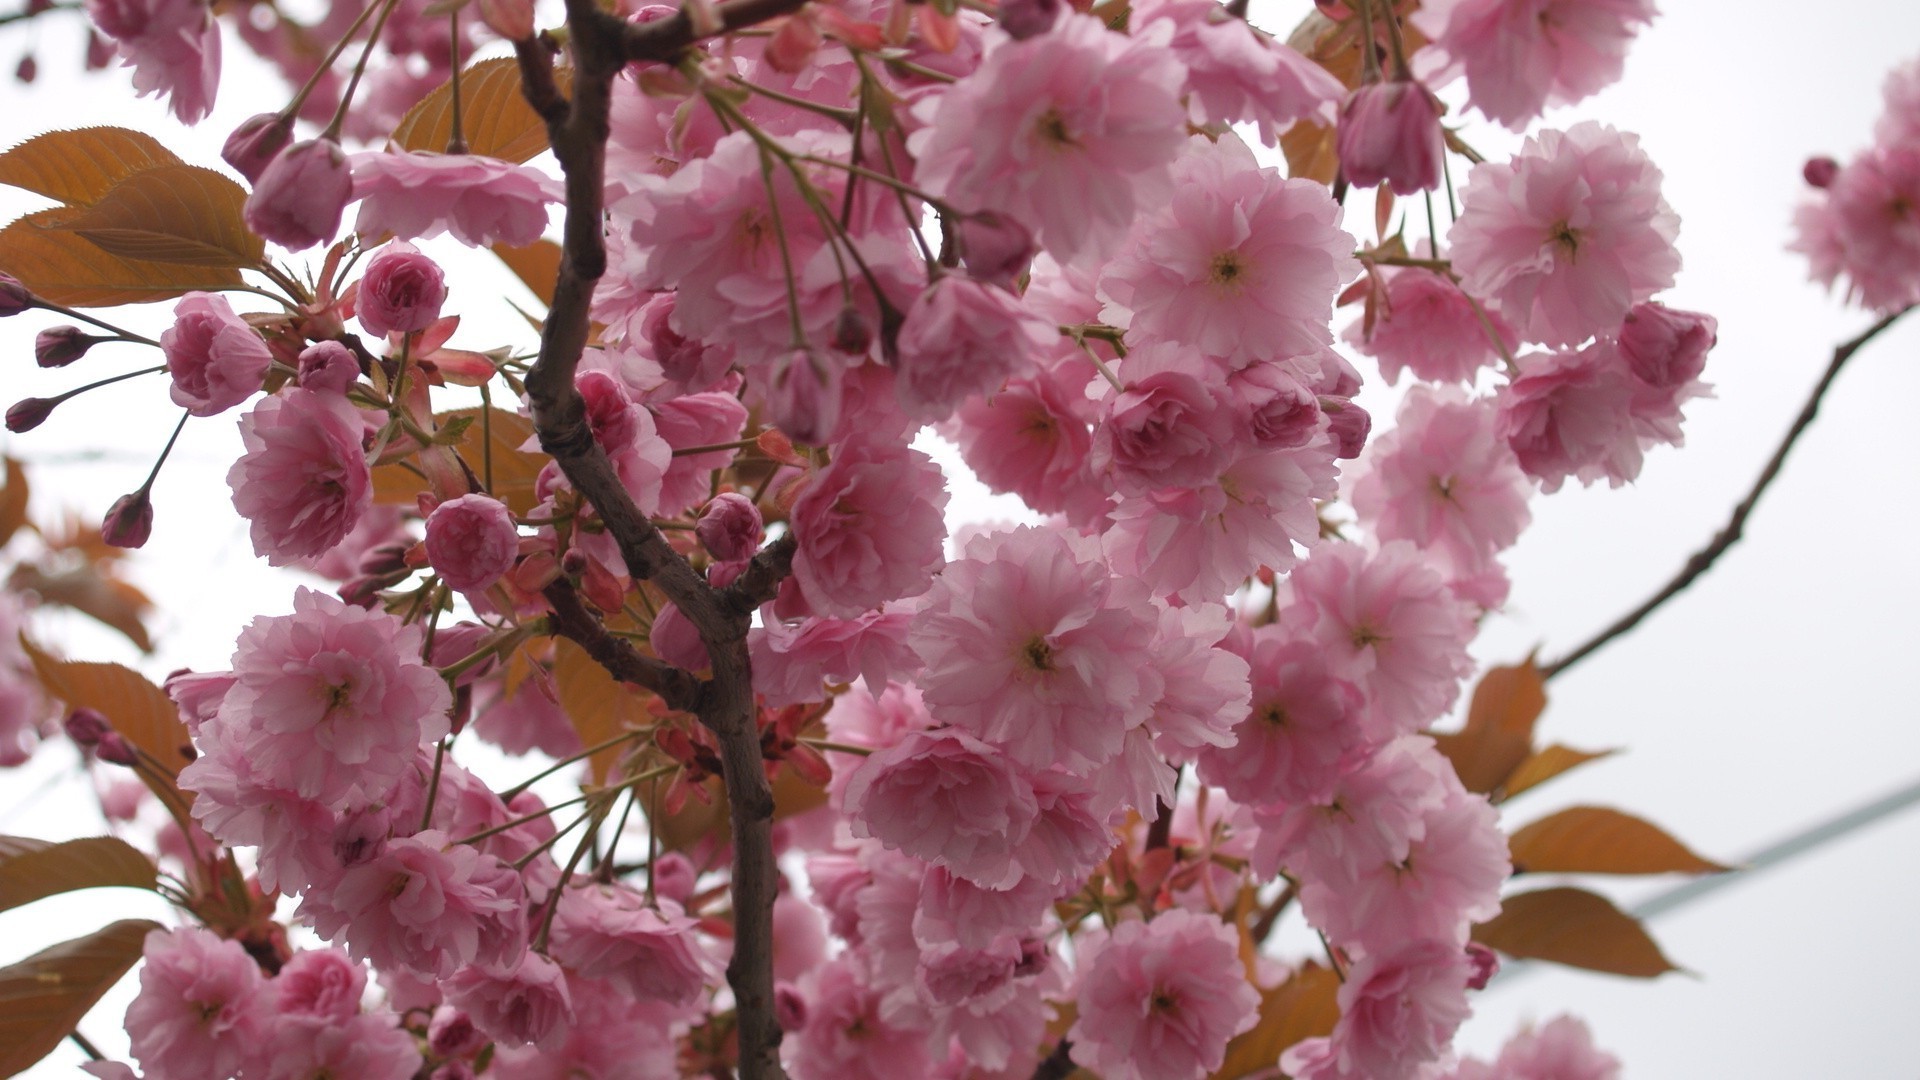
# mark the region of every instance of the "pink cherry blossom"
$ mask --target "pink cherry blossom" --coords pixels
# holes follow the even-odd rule
[[[245,452],[226,475],[237,511],[248,520],[254,552],[275,566],[320,556],[344,540],[373,501],[371,473],[362,440],[368,429],[360,413],[340,395],[293,388],[262,400],[239,421]]]
[[[1658,303],[1645,303],[1634,306],[1616,337],[1619,349],[1628,366],[1640,381],[1654,388],[1673,388],[1695,381],[1704,370],[1706,355],[1717,341],[1717,322],[1712,316],[1670,308]]]
[[[951,870],[955,874],[988,888],[1005,888],[1018,878],[1013,859],[1016,848],[1026,839],[1039,812],[1032,784],[997,750],[960,730],[910,731],[894,746],[868,757],[853,775],[845,788],[845,809],[856,837],[873,837],[895,849]]]
[[[1007,377],[1027,372],[1037,351],[1057,341],[1059,331],[1053,323],[1033,313],[1010,291],[949,273],[919,295],[908,310],[899,336],[895,388],[904,411],[915,419],[942,420],[967,399],[996,390]]]
[[[932,715],[1005,750],[1029,770],[1056,765],[1081,773],[1118,755],[1127,730],[1145,721],[1162,692],[1162,681],[1147,662],[1158,619],[1130,583],[1114,578],[1091,541],[1063,532],[1024,527],[972,539],[962,560],[947,565],[915,618],[909,641],[928,666],[920,682]]]
[[[1462,211],[1449,236],[1464,291],[1493,302],[1525,339],[1552,346],[1574,345],[1597,333],[1611,333],[1634,304],[1671,285],[1681,262],[1674,245],[1680,222],[1660,193],[1661,174],[1640,148],[1638,138],[1588,120],[1563,131],[1547,130],[1528,138],[1511,162],[1476,165],[1461,193]]]
[[[423,1059],[412,1035],[397,1024],[398,1017],[390,1015],[358,1015],[345,1020],[322,1022],[300,1019],[273,1025],[262,1051],[264,1060],[256,1073],[265,1080],[307,1080],[319,1076],[353,1077],[357,1080],[408,1080],[420,1071]],[[257,1074],[250,1070],[246,1075],[250,1078]]]
[[[1617,1058],[1595,1047],[1590,1030],[1578,1019],[1563,1014],[1536,1028],[1530,1024],[1524,1026],[1503,1047],[1496,1061],[1490,1064],[1468,1057],[1445,1080],[1619,1080],[1622,1066]]]
[[[182,124],[195,125],[211,111],[217,92],[221,67],[221,36],[210,7],[195,0],[87,0],[85,7],[95,26],[115,41],[126,65],[134,68],[132,84],[141,97],[158,94],[168,98],[171,111]]]
[[[648,404],[658,434],[675,453],[662,477],[659,514],[679,514],[706,501],[712,495],[711,482],[713,471],[729,467],[738,452],[731,449],[688,454],[683,452],[698,447],[719,445],[737,441],[748,421],[748,410],[735,394],[717,391],[683,395]]]
[[[1234,410],[1223,369],[1185,346],[1158,341],[1130,351],[1122,367],[1122,388],[1104,400],[1093,434],[1087,467],[1107,479],[1121,495],[1143,495],[1155,489],[1195,487],[1219,475],[1239,451],[1243,425]]]
[[[341,217],[352,194],[352,179],[347,157],[336,141],[324,138],[297,143],[280,152],[262,172],[242,210],[248,229],[290,250],[301,250],[331,241],[338,230]]]
[[[1385,292],[1369,331],[1363,319],[1349,326],[1343,338],[1357,350],[1378,359],[1382,375],[1390,385],[1397,382],[1403,369],[1427,381],[1472,383],[1480,369],[1519,348],[1520,340],[1500,313],[1475,304],[1451,279],[1437,272],[1418,267],[1388,267],[1376,271],[1385,282]]]
[[[1341,775],[1359,763],[1370,743],[1360,717],[1365,698],[1355,686],[1330,674],[1319,648],[1307,642],[1289,639],[1276,627],[1256,629],[1248,661],[1252,675],[1251,707],[1232,730],[1236,741],[1227,746],[1205,748],[1198,754],[1198,776],[1243,804],[1323,802]]]
[[[851,618],[887,601],[923,593],[942,563],[945,528],[942,513],[948,500],[943,474],[924,453],[899,446],[856,439],[837,445],[831,465],[815,474],[793,506],[790,523],[799,544],[793,560],[793,577],[816,612]]]
[[[1876,140],[1883,145],[1920,144],[1920,59],[1907,61],[1889,73],[1881,86],[1885,109],[1874,130]]]
[[[563,890],[554,924],[550,956],[579,975],[604,980],[636,999],[686,1007],[700,1000],[709,985],[719,982],[719,968],[695,933],[696,920],[685,915],[677,903],[660,897],[651,906],[643,894],[616,885],[591,885]]]
[[[401,240],[433,237],[449,230],[457,240],[471,246],[526,246],[538,240],[548,224],[547,204],[563,200],[562,184],[536,169],[474,154],[441,154],[411,151],[358,153],[352,156],[353,195],[362,202],[354,229],[364,241],[375,242],[388,235]]]
[[[1185,68],[1190,118],[1198,125],[1229,125],[1242,122],[1255,122],[1261,141],[1270,147],[1295,120],[1325,112],[1345,90],[1326,69],[1217,5],[1203,0],[1174,0],[1170,2],[1141,5],[1135,17],[1135,26],[1166,20],[1177,28],[1169,47]]]
[[[408,334],[426,329],[436,321],[447,295],[443,272],[435,262],[404,241],[393,241],[371,260],[359,284],[357,311],[360,323],[369,333],[382,337],[392,333]]]
[[[976,71],[915,107],[926,126],[909,138],[921,186],[966,211],[996,211],[1023,224],[1061,263],[1100,259],[1117,246],[1138,211],[1159,201],[1171,188],[1169,168],[1184,142],[1185,111],[1178,100],[1185,72],[1166,47],[1174,29],[1165,22],[1141,28],[1131,35],[1112,32],[1092,16],[1068,13],[1046,33],[994,46]]]
[[[510,974],[475,966],[466,967],[442,984],[449,1000],[471,1016],[474,1023],[493,1040],[510,1045],[536,1044],[548,1048],[565,1039],[573,1019],[572,995],[561,968],[545,956],[529,950]]]
[[[425,534],[425,545],[429,561],[448,586],[463,592],[483,592],[513,567],[517,557],[519,536],[507,506],[492,497],[475,493],[440,504],[428,517]]]
[[[401,967],[446,978],[468,964],[510,969],[518,963],[526,948],[526,906],[520,874],[501,861],[434,829],[388,841],[381,852],[370,860],[347,868],[330,888],[309,890],[300,909],[322,936],[332,940],[345,935],[350,952],[383,968]]]
[[[1920,185],[1920,142],[1875,147],[1842,168],[1819,202],[1803,206],[1795,219],[1799,234],[1792,248],[1812,257],[1814,277],[1831,286],[1842,274],[1848,279],[1847,297],[1874,311],[1890,312],[1920,300]]]
[[[1386,181],[1396,194],[1435,189],[1441,185],[1441,165],[1445,153],[1439,120],[1441,105],[1423,85],[1415,80],[1396,79],[1359,87],[1350,93],[1341,107],[1336,134],[1337,153],[1344,176],[1356,187],[1374,187]]]
[[[239,944],[193,926],[170,930],[155,929],[147,935],[142,952],[145,961],[139,975],[140,991],[127,1010],[126,1023],[134,1054],[148,1076],[229,1076],[239,1071],[258,1051],[257,1041],[268,1027],[260,968]]]
[[[306,949],[295,954],[272,980],[272,1009],[283,1018],[292,1015],[336,1022],[358,1015],[366,983],[366,969],[340,949]]]
[[[992,491],[1016,494],[1038,513],[1064,512],[1076,521],[1090,516],[1106,504],[1106,495],[1093,481],[1087,461],[1091,445],[1088,423],[1092,405],[1048,371],[1008,380],[995,394],[966,401],[941,431],[957,442],[968,465]]]
[[[869,686],[887,686],[892,677],[907,677],[920,663],[905,641],[911,616],[902,605],[892,604],[847,620],[808,618],[793,626],[774,619],[748,633],[755,688],[772,707],[827,700],[827,682],[844,683],[863,676]]]
[[[781,1043],[782,1061],[794,1080],[886,1080],[930,1075],[929,1059],[925,1032],[889,1023],[881,1014],[881,994],[864,970],[859,952],[846,952],[826,964],[800,985],[806,1002],[806,1024],[801,1030],[789,1034]]]
[[[1631,422],[1638,385],[1612,342],[1600,341],[1574,352],[1528,355],[1520,359],[1518,377],[1499,395],[1499,434],[1509,443],[1525,473],[1539,481],[1544,492],[1555,492],[1571,476],[1588,485],[1604,476],[1615,488],[1637,477],[1643,460],[1641,444]]]
[[[161,345],[171,379],[170,397],[194,416],[212,416],[239,404],[260,389],[273,357],[260,334],[235,314],[225,298],[213,293],[190,292],[174,307],[175,323],[160,335]]]
[[[1338,288],[1357,272],[1353,238],[1338,228],[1340,209],[1321,184],[1281,177],[1275,168],[1259,168],[1247,146],[1230,134],[1216,143],[1191,139],[1174,172],[1177,187],[1162,209],[1139,220],[1124,250],[1100,273],[1099,290],[1108,303],[1101,315],[1107,322],[1129,326],[1131,335],[1177,342],[1240,368],[1255,360],[1281,358],[1312,352],[1330,343],[1329,314]]]
[[[1656,13],[1652,0],[1436,0],[1425,5],[1410,21],[1432,40],[1443,61],[1439,66],[1442,80],[1466,75],[1469,103],[1493,120],[1519,132],[1547,106],[1578,102],[1620,79],[1627,50],[1641,27],[1650,24]]]
[[[1247,980],[1234,934],[1214,916],[1175,908],[1161,913],[1152,922],[1122,921],[1108,934],[1084,933],[1078,941],[1077,1017],[1070,1033],[1075,1061],[1097,1072],[1106,1080],[1198,1080],[1221,1066],[1229,1039],[1256,1024],[1259,995]]]

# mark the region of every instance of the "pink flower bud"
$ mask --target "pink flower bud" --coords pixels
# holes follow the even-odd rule
[[[872,323],[864,314],[852,305],[847,305],[841,309],[833,325],[830,342],[833,348],[848,355],[863,355],[871,346],[874,335]]]
[[[1471,990],[1482,990],[1499,970],[1500,962],[1497,954],[1491,949],[1477,942],[1469,942],[1466,947],[1470,968],[1470,973],[1467,987]]]
[[[696,525],[696,536],[716,559],[725,562],[734,562],[750,558],[758,548],[763,536],[762,516],[753,501],[738,493],[728,492],[719,495],[709,502]]]
[[[534,6],[532,0],[479,0],[478,9],[481,18],[487,27],[508,41],[521,41],[531,39],[534,35]]]
[[[0,317],[12,316],[35,306],[33,295],[18,279],[9,274],[0,271]]]
[[[841,398],[837,368],[822,362],[810,348],[795,349],[778,363],[765,392],[767,408],[773,423],[797,443],[817,446],[825,442],[838,425]]]
[[[222,158],[251,184],[257,184],[264,172],[278,154],[292,142],[293,122],[291,115],[264,113],[251,117],[236,128],[226,141],[221,152]]]
[[[649,640],[658,656],[670,664],[689,671],[700,671],[712,666],[709,656],[696,628],[680,611],[676,605],[670,603],[661,607],[650,628]]]
[[[175,305],[175,323],[161,335],[160,342],[172,381],[170,394],[174,402],[197,416],[212,416],[238,405],[260,389],[273,360],[272,352],[259,333],[234,312],[225,298],[213,293],[189,292]]]
[[[121,497],[109,509],[102,527],[102,538],[108,545],[121,548],[140,548],[147,542],[151,534],[153,515],[149,489],[143,488]]]
[[[1024,40],[1046,32],[1051,29],[1057,20],[1062,5],[1059,0],[1002,0],[999,18],[1001,27],[1015,40]]]
[[[776,984],[774,1003],[776,1019],[783,1032],[792,1033],[802,1030],[805,1026],[807,1019],[807,1010],[805,998],[789,983],[783,981]]]
[[[16,433],[23,433],[35,429],[47,419],[53,409],[63,399],[57,398],[28,398],[17,402],[7,410],[5,421],[8,431]]]
[[[109,763],[130,767],[134,766],[138,760],[138,752],[118,732],[108,731],[100,739],[95,748],[95,753],[99,760]]]
[[[1698,378],[1704,368],[1707,353],[1717,341],[1717,321],[1709,315],[1668,308],[1658,303],[1648,302],[1636,305],[1628,314],[1618,337],[1618,345],[1635,376],[1650,385],[1665,389],[1681,386]]]
[[[94,30],[89,29],[87,38],[84,65],[87,71],[97,71],[105,69],[111,62],[116,54],[116,50],[112,42]]]
[[[1841,166],[1832,157],[1818,156],[1809,159],[1803,167],[1803,179],[1811,186],[1818,189],[1828,189],[1838,176]]]
[[[762,54],[768,65],[778,71],[788,74],[798,73],[810,65],[822,42],[822,36],[811,20],[802,13],[788,17],[772,35]]]
[[[326,340],[312,344],[298,355],[298,382],[303,388],[344,394],[360,374],[360,368],[351,350],[338,341]]]
[[[1400,194],[1439,187],[1444,148],[1437,100],[1418,82],[1397,80],[1363,86],[1351,92],[1342,106],[1336,132],[1336,151],[1346,179],[1356,187],[1374,187],[1386,180]]]
[[[682,904],[692,897],[697,885],[697,873],[691,861],[682,853],[669,851],[661,853],[654,861],[651,869],[654,889],[657,895]]]
[[[426,520],[425,551],[434,568],[449,586],[463,592],[485,591],[513,567],[518,551],[518,533],[507,506],[487,495],[471,494],[440,504]]]
[[[28,54],[21,59],[16,68],[15,76],[18,81],[24,84],[30,84],[34,82],[37,76],[37,58],[32,54]]]
[[[321,139],[297,143],[282,151],[264,168],[242,210],[246,223],[256,234],[291,250],[300,250],[330,241],[337,232],[345,206],[352,198],[352,178],[348,159],[336,141]]]
[[[390,244],[372,261],[360,283],[357,304],[359,321],[368,332],[383,337],[391,332],[410,333],[425,329],[436,320],[447,295],[443,273],[436,263],[409,244],[397,241]]]
[[[1037,250],[1032,234],[1020,223],[989,211],[961,218],[957,230],[957,241],[961,258],[970,272],[980,280],[1008,286],[1027,268]]]
[[[1356,458],[1364,447],[1371,429],[1371,418],[1367,411],[1349,399],[1329,396],[1320,398],[1320,407],[1329,420],[1329,430],[1335,441],[1337,458],[1347,459]]]
[[[103,738],[113,730],[110,722],[103,714],[91,708],[81,707],[73,709],[64,722],[64,727],[69,737],[77,744],[84,747],[97,746]]]
[[[448,1005],[442,1005],[434,1011],[428,1029],[429,1045],[434,1055],[441,1058],[458,1058],[476,1052],[489,1041],[487,1037],[478,1030],[467,1013]]]
[[[35,338],[35,356],[37,365],[44,368],[63,367],[81,358],[94,343],[104,339],[89,335],[76,326],[60,326],[41,331]]]

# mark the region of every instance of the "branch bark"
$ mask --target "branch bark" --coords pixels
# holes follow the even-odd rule
[[[1785,436],[1743,500],[1735,508],[1729,520],[1705,547],[1693,554],[1674,577],[1647,600],[1562,658],[1542,666],[1542,674],[1549,679],[1568,669],[1617,638],[1629,632],[1654,611],[1686,589],[1744,536],[1744,527],[1762,495],[1778,476],[1791,449],[1816,417],[1821,401],[1845,364],[1861,348],[1913,308],[1906,308],[1884,317],[1861,334],[1837,347],[1827,368]]]
[[[719,742],[733,831],[732,899],[735,941],[727,978],[735,996],[740,1075],[747,1080],[784,1078],[777,1053],[781,1035],[773,1010],[772,911],[778,877],[770,837],[774,804],[762,757],[746,636],[756,597],[770,596],[791,560],[791,544],[776,544],[754,562],[741,586],[722,592],[712,589],[636,506],[593,436],[574,376],[588,340],[590,297],[606,266],[602,202],[612,83],[631,59],[668,60],[699,39],[684,14],[636,27],[600,9],[593,0],[566,0],[575,78],[570,102],[556,88],[550,52],[533,39],[515,43],[527,100],[548,126],[549,141],[565,173],[566,207],[561,264],[537,359],[525,382],[533,424],[541,445],[599,514],[633,578],[654,581],[698,630],[712,664],[712,676],[691,693],[688,706]],[[557,594],[556,626],[577,631],[582,645],[618,677],[646,685],[649,677],[687,700],[681,672],[634,663],[640,655],[608,635],[604,641],[576,623],[589,613],[567,589]],[[796,9],[801,0],[736,0],[719,9],[729,30]]]

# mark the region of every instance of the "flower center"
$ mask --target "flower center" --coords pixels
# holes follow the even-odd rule
[[[1042,638],[1036,635],[1024,644],[1021,651],[1021,658],[1030,669],[1042,672],[1054,671],[1052,647]]]
[[[1241,284],[1247,268],[1238,251],[1227,251],[1215,255],[1210,264],[1209,279],[1212,284],[1225,287],[1235,287]]]
[[[1037,120],[1035,130],[1042,141],[1058,147],[1068,147],[1077,145],[1075,138],[1068,128],[1065,120],[1056,109],[1049,107]]]
[[[1564,221],[1554,226],[1549,235],[1549,241],[1564,249],[1568,262],[1576,262],[1581,241],[1581,235]]]

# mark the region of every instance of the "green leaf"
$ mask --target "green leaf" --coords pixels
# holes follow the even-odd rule
[[[147,856],[120,839],[112,837],[88,837],[0,855],[0,912],[47,897],[87,888],[119,886],[155,890],[158,870]]]
[[[13,1077],[40,1060],[71,1032],[92,1007],[140,958],[146,936],[161,925],[148,920],[120,920],[90,935],[51,946],[20,962],[0,969],[0,1077]]]

